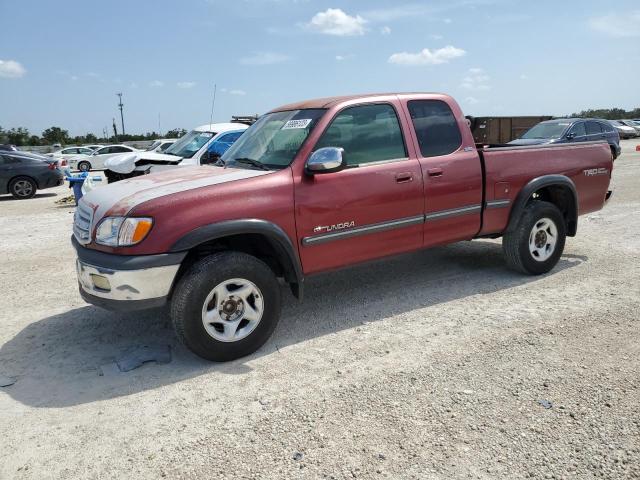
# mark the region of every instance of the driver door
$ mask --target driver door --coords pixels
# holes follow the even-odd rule
[[[423,240],[423,184],[420,164],[415,157],[409,154],[398,115],[399,105],[395,103],[381,103],[348,107],[337,114],[315,145],[314,150],[324,147],[343,147],[347,168],[338,172],[302,176],[295,186],[296,224],[301,258],[305,273],[312,273],[420,248]]]

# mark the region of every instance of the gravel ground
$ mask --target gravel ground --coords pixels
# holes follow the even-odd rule
[[[627,141],[614,169],[615,196],[604,210],[580,219],[578,237],[571,239],[557,268],[547,276],[528,277],[507,271],[498,240],[466,242],[309,279],[304,303],[299,304],[284,290],[284,315],[272,339],[255,355],[227,364],[206,363],[179,345],[161,313],[113,314],[85,304],[77,293],[73,253],[69,240],[73,209],[53,204],[69,191],[62,187],[42,192],[33,200],[20,202],[0,196],[1,291],[0,376],[16,378],[16,384],[0,389],[0,478],[217,478],[390,478],[395,479],[640,478],[640,188],[640,154],[634,151],[637,141]],[[131,372],[100,375],[100,368],[134,345],[168,345],[172,346],[173,360],[170,364],[147,364]]]

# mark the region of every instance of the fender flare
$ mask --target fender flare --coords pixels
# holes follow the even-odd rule
[[[576,188],[574,182],[568,177],[563,175],[553,174],[535,178],[528,182],[520,191],[515,200],[509,216],[509,221],[505,232],[512,232],[516,228],[519,221],[528,202],[536,191],[546,187],[558,186],[567,189],[570,193],[573,204],[568,207],[565,217],[567,224],[567,236],[575,236],[577,231],[578,211],[578,197]]]
[[[303,296],[304,276],[299,257],[292,241],[283,229],[274,223],[259,219],[236,219],[209,224],[197,228],[189,232],[175,242],[170,249],[170,252],[181,252],[189,250],[210,241],[226,237],[245,234],[256,234],[264,236],[276,253],[284,269],[285,278],[290,284],[294,295],[301,301]]]

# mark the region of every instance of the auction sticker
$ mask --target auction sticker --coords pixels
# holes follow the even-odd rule
[[[283,130],[286,129],[303,129],[307,127],[312,121],[312,119],[299,119],[295,120],[290,120],[286,122],[282,128]]]

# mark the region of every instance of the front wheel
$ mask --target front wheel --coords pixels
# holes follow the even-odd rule
[[[264,262],[250,255],[238,252],[222,252],[207,257],[194,264],[183,276],[176,287],[171,304],[171,316],[177,336],[188,348],[201,357],[213,361],[229,361],[251,354],[263,345],[274,331],[280,317],[280,288],[274,273]]]
[[[78,165],[78,169],[82,172],[87,172],[91,170],[91,164],[87,161],[81,161]]]
[[[518,224],[514,230],[505,234],[503,238],[503,246],[508,266],[513,269],[527,274],[538,275],[548,272],[557,264],[564,249],[566,237],[566,225],[562,213],[554,204],[543,201],[534,201],[527,206]]]

